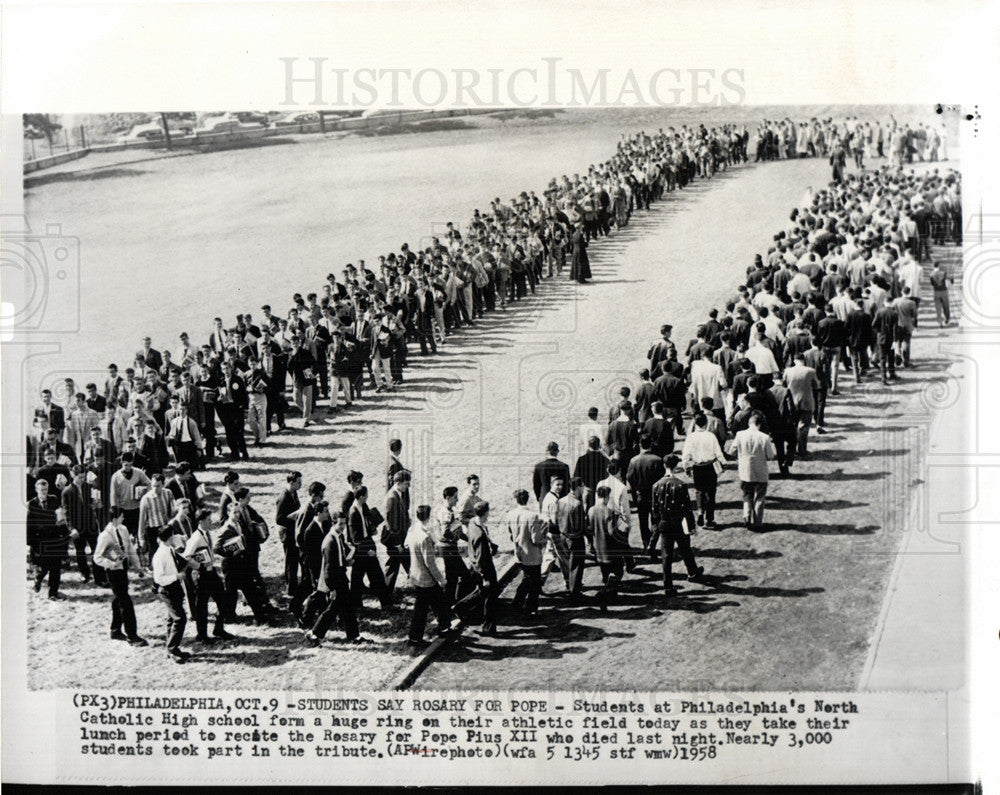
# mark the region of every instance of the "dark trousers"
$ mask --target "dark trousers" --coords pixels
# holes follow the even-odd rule
[[[178,441],[171,444],[177,464],[187,461],[193,469],[198,469],[200,465],[198,450],[194,442],[182,442]]]
[[[638,503],[636,504],[641,541],[644,549],[648,550],[650,545],[651,531],[650,532],[649,519],[650,507],[648,503]]]
[[[151,566],[153,557],[158,545],[158,534],[161,528],[158,526],[148,526],[143,530],[142,544],[144,553]]]
[[[664,416],[672,422],[674,427],[676,436],[680,436],[684,435],[683,420],[683,412],[681,408],[677,407],[678,408],[665,408],[664,412]]]
[[[485,580],[477,573],[471,572],[475,586],[472,591],[456,604],[455,608],[456,612],[465,616],[470,622],[481,623],[482,629],[488,632],[496,631],[496,617],[499,594],[498,582]]]
[[[454,604],[466,594],[471,588],[470,573],[468,568],[459,555],[457,548],[453,549],[448,548],[441,556],[444,563],[446,581],[445,590],[445,595],[450,604]]]
[[[705,522],[714,523],[715,519],[715,509],[718,478],[713,464],[698,464],[693,467],[693,477],[699,513],[703,518]]]
[[[883,344],[879,346],[879,361],[883,382],[887,382],[890,375],[895,379],[895,353],[891,343],[887,344]]]
[[[101,569],[105,574],[107,581],[110,586],[113,596],[111,606],[112,610],[111,633],[118,633],[124,628],[125,634],[130,638],[137,637],[137,624],[133,601],[129,594],[127,572],[122,569]]]
[[[451,618],[449,607],[443,591],[437,584],[426,587],[416,587],[415,592],[415,602],[408,635],[409,640],[416,641],[422,640],[429,610],[433,608],[438,624],[439,630],[445,630],[449,627]]]
[[[214,569],[212,570],[200,570],[197,574],[195,589],[196,596],[195,600],[194,615],[198,637],[203,638],[207,636],[208,617],[208,610],[209,600],[214,601],[216,608],[216,617],[214,627],[214,633],[218,634],[224,630],[226,607],[226,595],[222,581]]]
[[[541,564],[533,564],[518,563],[522,576],[515,593],[513,601],[514,608],[523,609],[529,614],[533,614],[537,612],[539,596],[542,588],[541,573]]]
[[[203,403],[204,409],[204,427],[202,431],[205,443],[205,458],[206,462],[213,460],[216,452],[216,435],[215,416],[216,418],[215,403]]]
[[[369,587],[374,591],[384,608],[390,604],[391,598],[388,593],[383,572],[375,555],[363,554],[366,550],[357,550],[352,566],[350,587],[355,603],[361,606],[365,578],[367,577]]]
[[[266,394],[266,428],[270,433],[271,427],[271,419],[276,417],[278,428],[285,428],[285,413],[287,404],[284,392],[284,389],[271,389]]]
[[[388,555],[384,573],[384,578],[388,595],[391,600],[394,593],[397,579],[400,567],[404,569],[408,576],[410,567],[410,556],[407,548],[400,546],[398,547],[386,547]]]
[[[245,412],[240,408],[232,404],[219,403],[216,408],[224,428],[228,447],[232,456],[249,458],[245,438],[244,428],[245,424]]]
[[[607,605],[617,594],[618,590],[618,586],[622,579],[624,570],[624,563],[622,557],[612,557],[608,562],[599,562],[603,584],[602,588],[598,591],[595,597],[600,604]]]
[[[428,346],[433,353],[437,353],[437,349],[436,342],[434,338],[433,330],[430,326],[426,328],[418,328],[416,332],[417,339],[419,343],[422,355],[428,354]]]
[[[286,592],[288,596],[293,596],[297,588],[299,577],[299,570],[300,560],[298,548],[295,542],[293,530],[287,530],[283,533],[282,542],[284,553],[284,579],[286,587]]]
[[[347,581],[346,573],[341,573],[334,586],[334,594],[327,594],[327,603],[325,609],[321,612],[312,629],[313,634],[320,638],[324,637],[336,618],[339,618],[347,639],[351,640],[359,636],[359,629],[356,614],[356,604]]]
[[[48,596],[57,595],[61,579],[61,571],[63,563],[64,553],[47,551],[40,554],[35,558],[36,570],[34,579],[36,590],[40,589],[41,584],[48,576]]]
[[[238,596],[241,591],[256,620],[263,621],[267,619],[267,600],[265,594],[261,591],[252,571],[238,566],[229,568],[224,574],[226,614],[227,621],[235,618]]]
[[[312,570],[303,559],[301,552],[299,552],[299,557],[303,564],[301,568],[301,575],[294,590],[292,592],[288,608],[291,613],[298,617],[302,615],[303,607],[304,603],[311,594],[316,590],[317,581],[319,570]]]
[[[790,431],[785,431],[775,432],[772,437],[775,445],[777,462],[782,473],[787,473],[789,469],[794,463],[795,453],[797,445],[797,438],[794,430]]]
[[[169,652],[179,650],[187,620],[184,608],[184,595],[183,588],[178,580],[169,585],[159,588],[157,596],[166,608],[167,619],[166,630],[166,646]]]
[[[663,584],[666,591],[673,588],[672,568],[674,547],[676,546],[686,567],[688,574],[693,575],[698,569],[690,544],[690,537],[681,531],[661,528],[662,567],[663,575]]]
[[[571,596],[579,596],[582,592],[582,585],[586,555],[586,546],[584,538],[582,536],[578,538],[569,540],[569,591]]]
[[[814,408],[814,420],[819,429],[825,426],[825,410],[828,391],[824,385],[820,390],[813,390],[815,407]]]
[[[75,556],[78,569],[84,580],[88,580],[91,574],[90,566],[88,562],[87,547],[90,547],[91,555],[95,547],[97,538],[96,534],[92,534],[80,532],[78,537],[72,541],[75,548]],[[105,571],[102,567],[95,564],[93,567],[93,579],[98,585],[102,585],[106,583]]]
[[[131,536],[133,541],[137,541],[137,537],[139,522],[139,508],[133,509],[123,509],[122,514],[122,521]],[[154,552],[155,550],[155,540],[154,542]]]

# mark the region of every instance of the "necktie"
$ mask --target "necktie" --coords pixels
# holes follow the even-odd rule
[[[120,526],[116,528],[116,533],[122,554],[122,565],[123,571],[127,571],[128,567],[128,558],[126,550],[126,545],[124,539],[121,534],[121,528]]]

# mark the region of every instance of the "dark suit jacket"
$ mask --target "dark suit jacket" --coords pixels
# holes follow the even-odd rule
[[[661,457],[650,453],[642,453],[631,460],[627,474],[626,479],[632,491],[634,501],[637,506],[649,506],[651,498],[652,487],[665,473],[665,467]]]
[[[156,349],[150,348],[148,352],[144,354],[144,359],[147,366],[158,372],[163,364],[162,355]]]
[[[393,489],[388,492],[386,499],[386,521],[395,541],[394,546],[402,546],[410,525],[410,520],[404,495]]]
[[[663,373],[654,383],[654,400],[659,400],[666,408],[677,409],[685,407],[686,388],[682,379],[670,373]]]
[[[297,493],[286,487],[277,500],[276,515],[275,521],[279,528],[280,540],[284,543],[294,538],[295,526],[295,520],[289,516],[300,508],[301,504]]]
[[[61,495],[61,504],[66,513],[68,526],[86,534],[96,534],[99,530],[96,516],[92,504],[92,493],[91,486],[85,482],[79,487],[72,483],[63,489]]]
[[[540,502],[546,493],[550,490],[551,478],[559,474],[564,480],[568,489],[570,478],[570,473],[568,465],[555,458],[550,457],[536,464],[533,474],[533,489],[536,499]]]
[[[355,500],[352,504],[348,513],[348,538],[351,544],[359,550],[375,550],[375,544],[372,536],[375,532],[374,521],[371,516],[370,509],[367,505],[363,506]]]
[[[468,551],[470,568],[476,572],[485,580],[494,583],[498,582],[494,563],[491,542],[484,527],[478,517],[474,517],[468,527]]]
[[[609,425],[605,440],[608,448],[624,458],[630,458],[638,452],[638,429],[634,421],[620,421],[616,420]]]
[[[654,400],[654,390],[652,382],[648,381],[643,381],[636,390],[633,397],[633,402],[637,415],[637,419],[640,425],[652,416],[651,405]]]
[[[326,533],[322,541],[320,554],[321,564],[315,590],[326,593],[330,593],[345,589],[348,585],[346,575],[346,557],[347,553],[344,542],[335,530]]]
[[[45,413],[49,423],[49,427],[61,432],[65,429],[65,413],[63,408],[53,403],[49,405],[48,410],[43,406],[38,409]]]
[[[598,483],[608,475],[608,457],[600,450],[589,450],[577,459],[573,473],[573,477],[578,477],[582,479],[588,490],[594,491]]]
[[[661,458],[673,451],[675,441],[672,423],[667,418],[652,417],[643,424],[642,432],[651,439],[651,452]]]

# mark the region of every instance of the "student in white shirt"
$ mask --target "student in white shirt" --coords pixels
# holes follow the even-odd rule
[[[226,597],[224,585],[221,576],[221,560],[213,552],[214,542],[208,526],[208,519],[212,513],[207,509],[203,509],[196,514],[197,527],[188,539],[183,554],[194,570],[195,596],[193,612],[197,630],[196,640],[208,645],[216,640],[228,640],[236,638],[225,630]],[[208,605],[210,600],[214,601],[216,606],[216,618],[212,637],[208,637]]]
[[[444,591],[446,579],[438,564],[431,518],[431,506],[421,505],[416,508],[416,522],[409,528],[404,544],[410,554],[409,579],[415,589],[415,601],[407,641],[409,646],[422,646],[424,642],[423,636],[429,609],[433,609],[438,620],[438,634],[445,634],[450,627],[451,617]]]
[[[127,527],[123,524],[121,508],[116,506],[110,509],[110,521],[98,536],[93,555],[94,564],[105,569],[107,580],[113,594],[112,605],[111,639],[124,640],[137,647],[147,646],[148,642],[138,635],[136,617],[133,603],[128,590],[128,569],[132,568],[139,577],[143,576],[143,570]]]
[[[164,526],[158,532],[158,547],[152,558],[153,579],[157,587],[157,596],[166,608],[167,620],[167,654],[177,663],[184,663],[192,655],[180,648],[187,619],[184,607],[184,593],[181,583],[181,575],[185,565],[182,558],[177,554],[171,542],[174,529]]]

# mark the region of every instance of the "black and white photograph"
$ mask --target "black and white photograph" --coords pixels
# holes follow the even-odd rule
[[[267,756],[268,729],[313,726],[295,693],[312,694],[328,715],[365,693],[371,730],[354,750],[288,733],[308,757],[364,755],[466,757],[476,745],[560,760],[624,758],[721,760],[731,745],[837,745],[866,698],[924,699],[889,723],[904,748],[908,725],[943,738],[912,770],[926,784],[970,780],[971,682],[977,529],[995,508],[988,461],[992,255],[976,160],[984,114],[965,89],[917,102],[913,93],[822,91],[769,103],[740,57],[586,61],[526,48],[501,69],[453,58],[359,60],[312,39],[267,61],[268,82],[252,96],[210,72],[211,100],[140,92],[99,88],[98,102],[5,106],[3,203],[4,642],[16,645],[21,698],[58,699],[66,724],[52,728],[68,755],[143,756],[143,744],[89,694],[134,694],[183,709],[189,695],[240,694],[261,733],[208,744],[205,702],[190,708],[191,722],[146,732],[154,755]],[[645,712],[648,717],[582,717],[570,739],[500,733],[486,694],[511,694],[510,711],[552,710],[561,693],[576,713]],[[284,21],[381,18],[363,4],[293,6]],[[572,767],[564,780],[632,782],[627,773]],[[386,716],[404,702],[424,716],[422,732]],[[432,23],[441,7],[412,15],[415,35]],[[819,780],[793,769],[773,781]],[[357,42],[377,39],[377,30],[358,27]],[[5,741],[18,724],[5,709]],[[796,37],[784,9],[781,36]],[[554,779],[522,771],[519,783]]]

